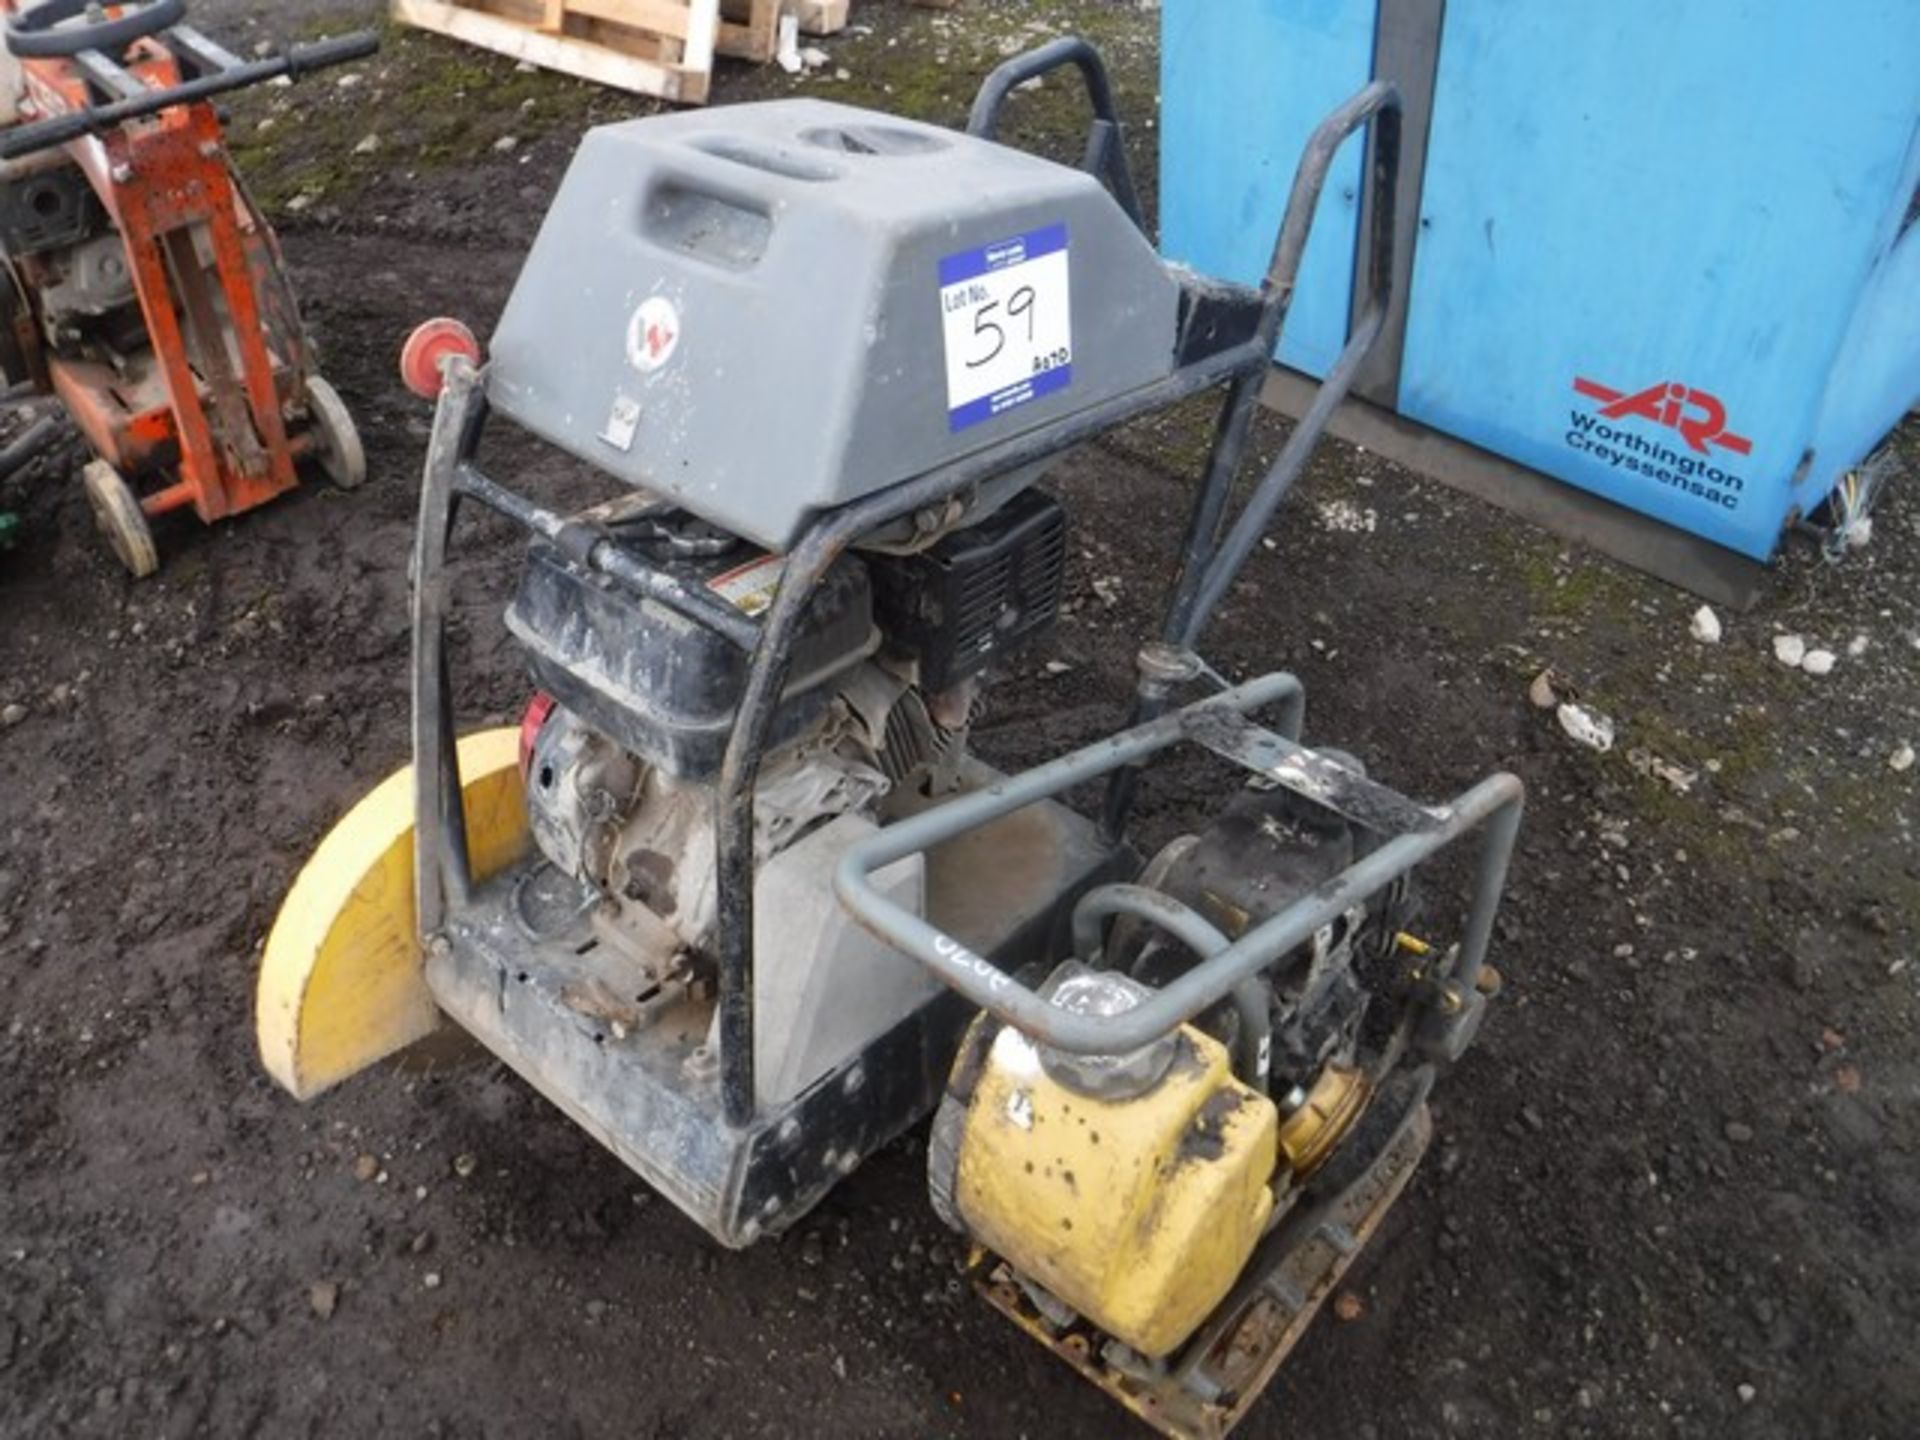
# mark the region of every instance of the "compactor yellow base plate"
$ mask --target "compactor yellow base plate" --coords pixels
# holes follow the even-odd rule
[[[1115,1368],[1105,1356],[1106,1337],[1083,1323],[1057,1326],[1039,1311],[1004,1261],[982,1251],[971,1266],[975,1286],[993,1306],[1158,1432],[1175,1440],[1223,1440],[1259,1396],[1405,1188],[1431,1140],[1431,1120],[1423,1102],[1406,1114],[1372,1166],[1303,1224],[1290,1215],[1268,1239],[1285,1245],[1275,1254],[1263,1242],[1241,1282],[1196,1334],[1214,1337],[1201,1368],[1217,1388],[1215,1399],[1204,1399],[1170,1375],[1160,1378]]]

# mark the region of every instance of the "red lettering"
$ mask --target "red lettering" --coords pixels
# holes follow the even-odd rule
[[[1751,454],[1751,440],[1726,429],[1727,413],[1723,402],[1711,393],[1664,381],[1631,395],[1583,377],[1576,377],[1572,383],[1576,392],[1600,403],[1599,413],[1610,420],[1636,416],[1677,431],[1693,451],[1707,455],[1714,444],[1740,455]]]

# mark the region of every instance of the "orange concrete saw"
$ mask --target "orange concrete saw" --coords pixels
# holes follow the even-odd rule
[[[362,58],[378,46],[370,33],[293,47],[283,54],[245,62],[183,22],[185,0],[152,0],[105,7],[82,0],[0,0],[7,24],[0,76],[0,372],[56,395],[96,455],[83,474],[96,521],[122,563],[137,577],[158,568],[151,518],[186,508],[208,523],[250,509],[296,486],[297,462],[311,458],[335,483],[351,488],[365,479],[365,458],[353,421],[335,389],[318,373],[274,234],[232,166],[212,99],[225,92]]]

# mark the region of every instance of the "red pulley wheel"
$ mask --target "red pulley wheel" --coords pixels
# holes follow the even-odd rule
[[[480,358],[480,348],[471,330],[459,320],[443,317],[428,320],[413,330],[404,344],[400,360],[401,376],[408,389],[424,398],[435,399],[443,387],[442,362],[458,354],[477,364]]]

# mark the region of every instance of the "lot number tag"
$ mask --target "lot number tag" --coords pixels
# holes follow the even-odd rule
[[[939,269],[950,430],[957,431],[1068,386],[1071,380],[1071,328],[1068,237],[1064,223],[942,258]]]

